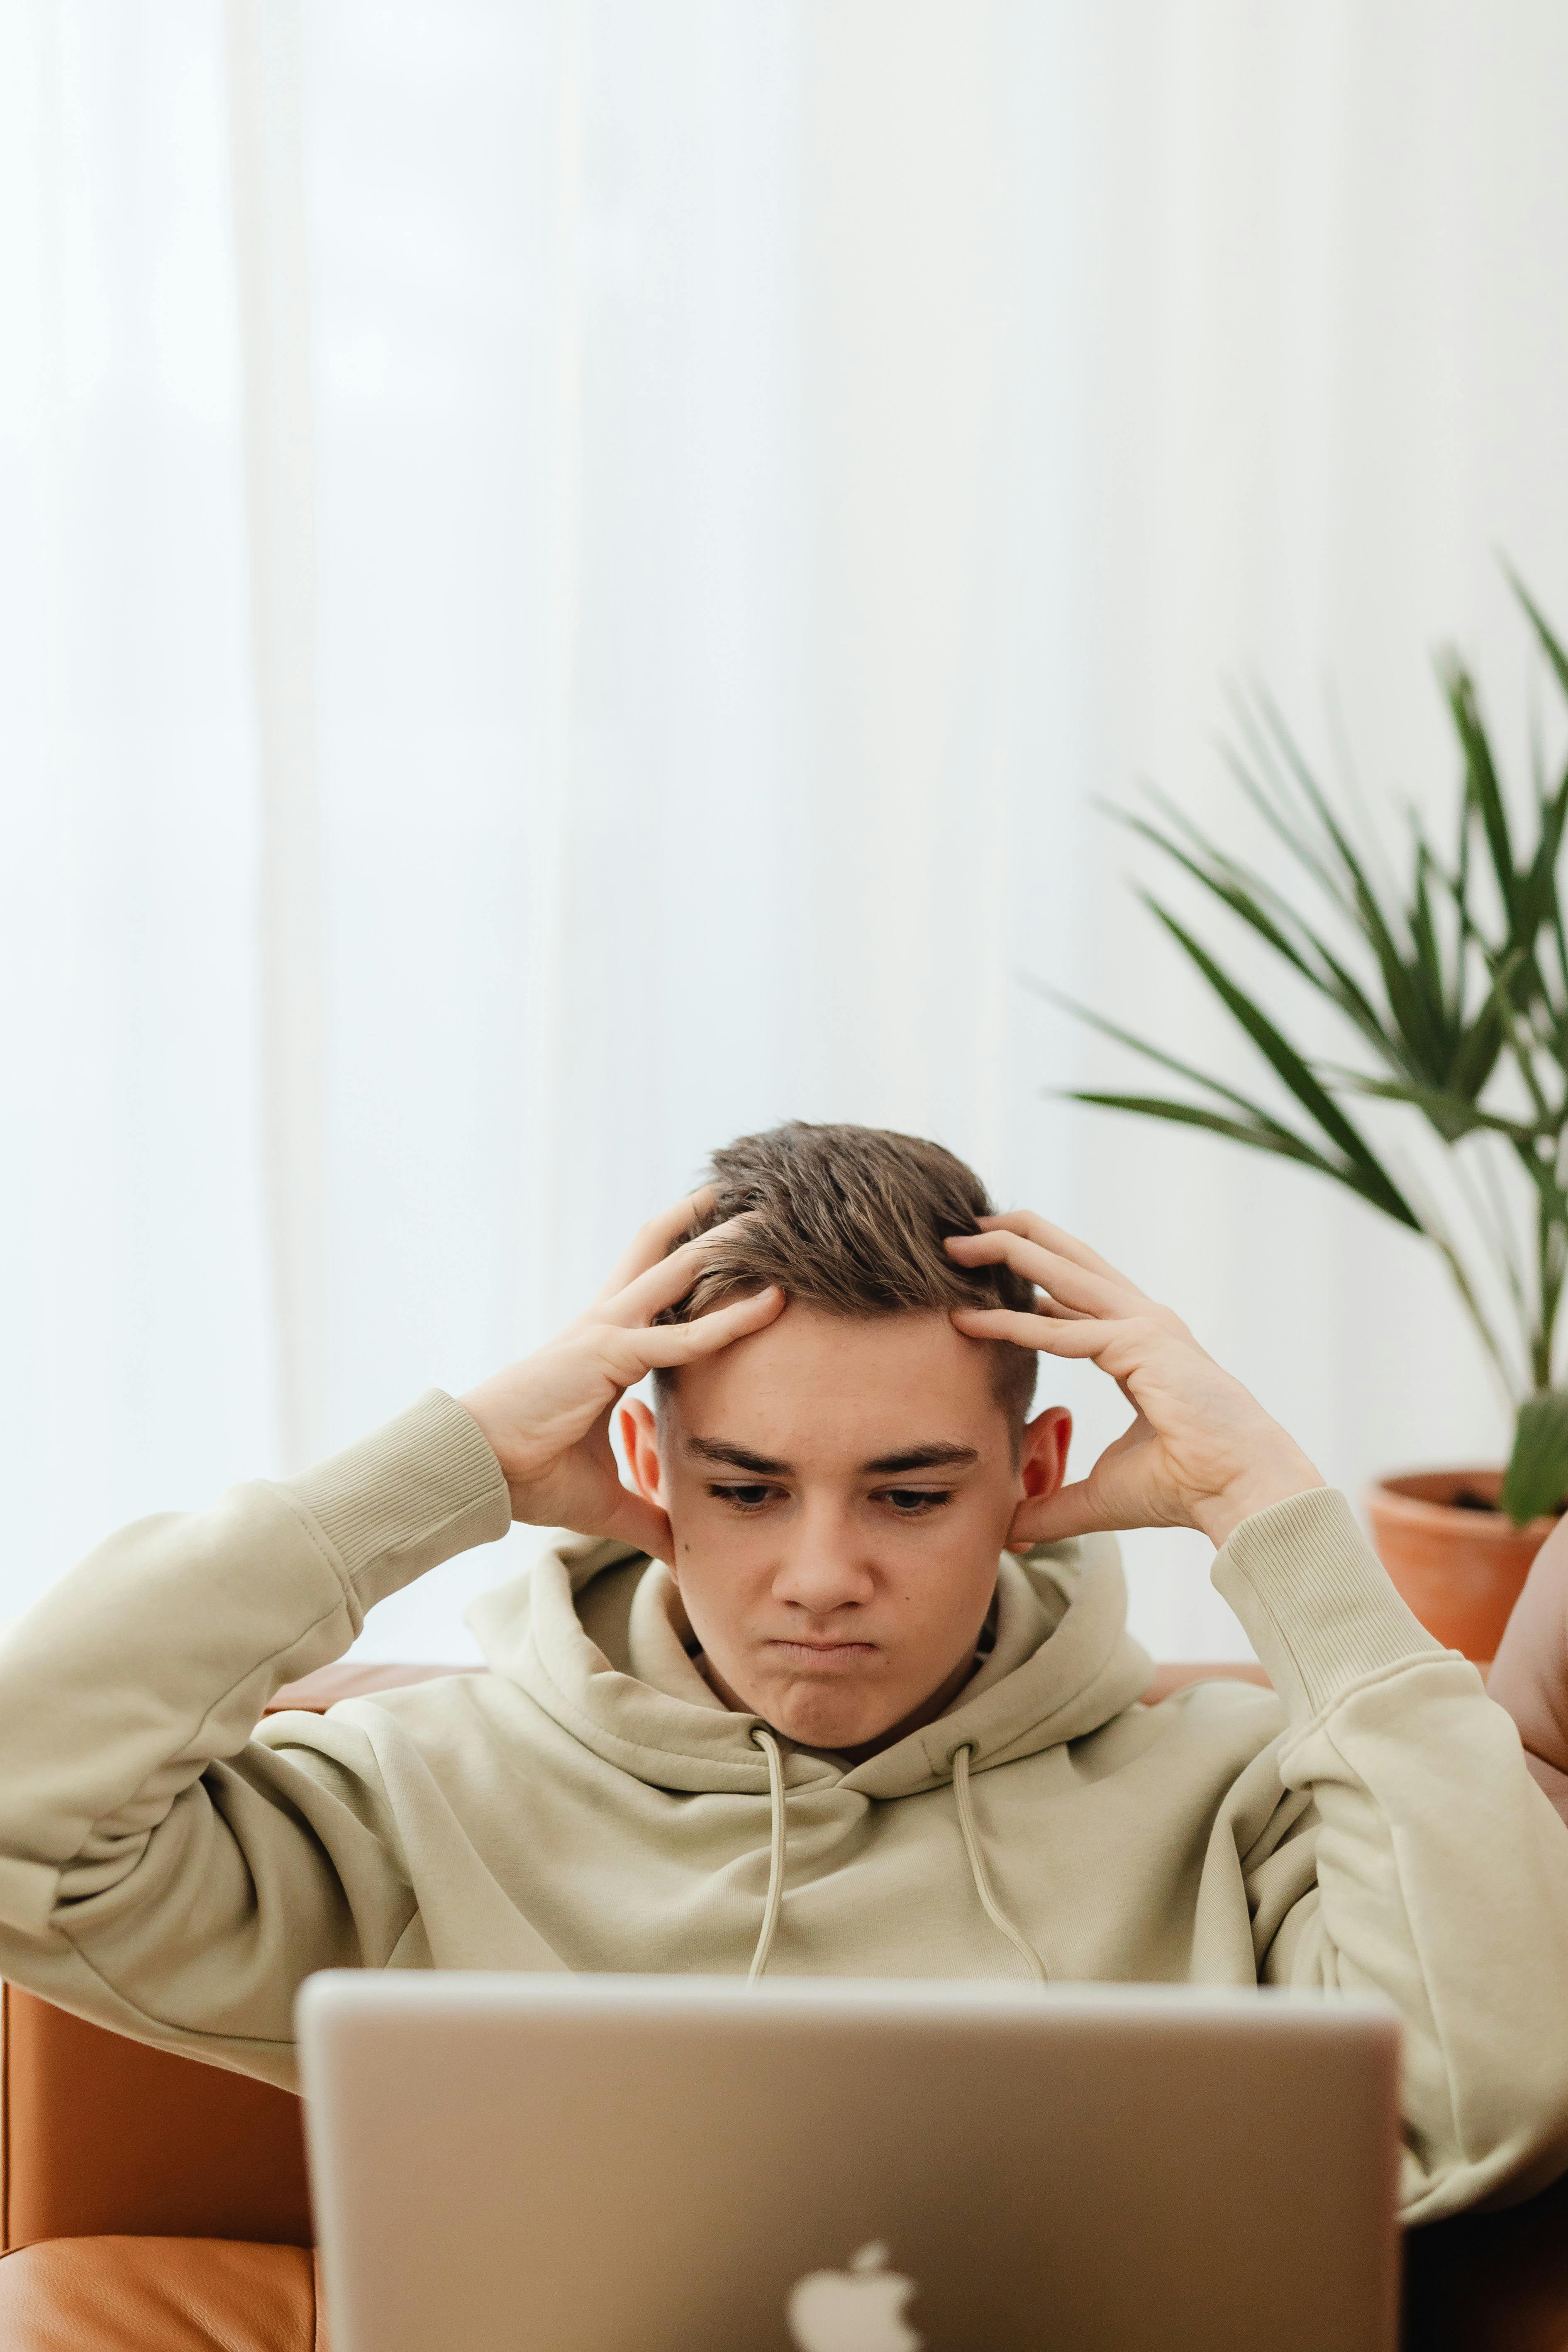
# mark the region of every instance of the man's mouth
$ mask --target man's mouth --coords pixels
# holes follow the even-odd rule
[[[850,1666],[875,1658],[879,1654],[878,1645],[863,1642],[822,1640],[809,1641],[777,1639],[769,1643],[769,1650],[775,1657],[798,1664],[821,1668]]]

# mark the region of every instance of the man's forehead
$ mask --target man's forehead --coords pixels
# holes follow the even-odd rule
[[[683,1437],[692,1433],[759,1459],[851,1467],[937,1445],[977,1454],[993,1450],[1006,1428],[993,1389],[984,1349],[956,1332],[944,1316],[910,1314],[862,1320],[829,1317],[791,1305],[773,1325],[731,1347],[686,1366],[663,1394]]]

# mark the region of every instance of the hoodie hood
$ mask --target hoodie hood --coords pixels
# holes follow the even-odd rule
[[[757,1736],[771,1729],[759,1716],[729,1710],[710,1690],[684,1646],[677,1590],[665,1566],[622,1544],[572,1538],[542,1552],[524,1573],[471,1604],[466,1617],[492,1671],[524,1688],[557,1724],[604,1759],[653,1787],[679,1791],[766,1792],[773,1766]],[[1089,1735],[1120,1714],[1149,1686],[1153,1663],[1125,1629],[1126,1589],[1114,1538],[1095,1535],[1000,1559],[993,1648],[944,1716],[851,1769],[772,1735],[791,1789],[830,1778],[877,1800],[900,1799],[949,1782],[961,1747],[975,1772]]]

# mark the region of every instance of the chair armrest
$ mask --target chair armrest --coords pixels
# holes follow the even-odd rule
[[[0,2084],[0,2252],[50,2239],[109,2234],[237,2239],[309,2247],[312,2241],[300,2101],[290,2094],[223,2068],[151,2048],[73,2016],[16,1987],[0,1988],[5,2039]]]

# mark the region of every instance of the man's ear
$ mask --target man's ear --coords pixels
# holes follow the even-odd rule
[[[665,1508],[657,1420],[650,1407],[641,1399],[628,1399],[618,1413],[618,1430],[626,1464],[628,1478],[634,1489],[656,1507]]]
[[[1025,1426],[1021,1444],[1019,1471],[1024,1491],[1017,1517],[1021,1517],[1028,1504],[1047,1499],[1059,1489],[1065,1478],[1073,1424],[1070,1411],[1059,1405],[1047,1408]],[[1028,1549],[1033,1538],[1020,1535],[1016,1548]],[[1007,1547],[1014,1548],[1014,1533],[1010,1529]]]

